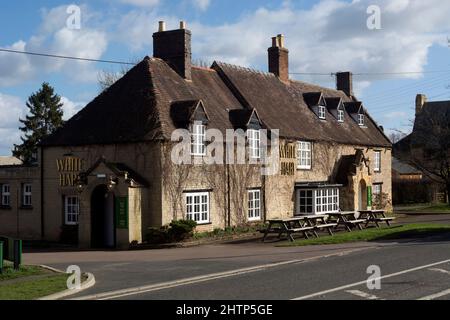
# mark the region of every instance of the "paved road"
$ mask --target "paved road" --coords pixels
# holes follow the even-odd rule
[[[45,264],[61,269],[73,264],[79,265],[83,271],[93,272],[97,280],[97,286],[77,296],[101,299],[243,299],[293,299],[298,298],[321,299],[417,299],[431,296],[435,299],[450,299],[450,235],[435,238],[402,242],[370,243],[290,248],[278,248],[273,244],[249,243],[215,245],[181,249],[115,252],[91,252],[31,253],[25,254],[25,263]],[[375,265],[380,266],[382,279],[381,290],[369,291],[365,282],[368,277],[367,266]],[[413,220],[448,222],[450,216],[428,217]]]
[[[311,299],[354,300],[377,299],[389,300],[404,299],[418,299],[430,297],[434,299],[450,299],[450,236],[431,242],[417,242],[374,248],[339,256],[328,257],[307,262],[296,263],[270,268],[265,270],[241,274],[224,278],[155,290],[141,293],[137,292],[131,294],[119,292],[103,298],[112,299],[158,300],[163,299],[187,300],[230,299],[253,299],[270,300]],[[370,291],[367,287],[367,268],[372,265],[379,266],[381,271],[381,290]]]

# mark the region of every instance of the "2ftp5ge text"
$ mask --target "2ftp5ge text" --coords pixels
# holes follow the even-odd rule
[[[221,305],[219,309],[215,309],[211,307],[193,307],[185,305],[177,308],[177,315],[199,315],[205,318],[212,314],[227,315],[273,315],[273,305]]]

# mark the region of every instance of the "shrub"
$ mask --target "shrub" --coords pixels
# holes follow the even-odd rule
[[[170,227],[168,231],[168,234],[171,240],[179,242],[193,236],[193,232],[197,225],[198,224],[194,221],[190,220],[180,220],[176,221],[173,221],[170,225]]]
[[[167,228],[149,228],[146,237],[146,241],[150,244],[161,244],[169,242],[169,238]]]

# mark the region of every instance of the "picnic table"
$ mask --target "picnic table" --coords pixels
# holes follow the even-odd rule
[[[380,227],[380,223],[385,223],[389,226],[391,226],[391,222],[395,220],[395,217],[388,217],[386,216],[386,212],[383,210],[361,210],[359,211],[360,215],[360,218],[363,218],[367,220],[366,227],[371,223],[374,223],[377,227],[378,228]]]
[[[367,222],[367,220],[361,218],[357,219],[356,216],[357,212],[353,211],[343,211],[335,213],[330,213],[329,216],[334,220],[336,224],[336,228],[337,228],[341,225],[345,227],[348,232],[351,232],[356,226],[359,230],[363,230],[362,224],[368,223]]]
[[[315,237],[319,237],[317,231],[325,229],[332,235],[333,235],[332,229],[337,225],[335,224],[326,223],[327,215],[317,215],[313,216],[301,216],[293,218],[285,219],[278,219],[268,220],[269,224],[268,229],[264,230],[264,234],[263,243],[269,234],[277,234],[280,239],[284,233],[288,238],[292,242],[296,241],[292,235],[301,233],[306,239],[309,239],[309,233],[312,233]]]

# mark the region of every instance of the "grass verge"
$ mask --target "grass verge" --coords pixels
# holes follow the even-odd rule
[[[450,225],[434,224],[410,224],[412,225],[397,226],[389,228],[372,229],[368,229],[360,231],[338,233],[334,236],[328,236],[315,239],[303,240],[298,240],[292,243],[280,245],[284,247],[295,246],[321,245],[328,244],[338,244],[354,242],[369,241],[395,240],[426,237],[443,233],[450,233]]]
[[[36,266],[23,266],[17,271],[14,270],[12,264],[6,261],[3,272],[0,276],[0,300],[32,300],[56,293],[67,289],[66,281],[69,275],[56,273]]]
[[[412,205],[399,207],[396,211],[398,213],[414,213],[421,214],[419,213],[440,214],[438,213],[446,214],[450,214],[450,206],[447,204],[419,204],[415,205]]]
[[[40,279],[25,281],[17,283],[6,285],[0,285],[0,300],[32,300],[53,294],[59,292],[63,291],[67,289],[67,285],[66,283],[68,276],[64,274],[57,274]]]

